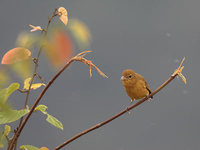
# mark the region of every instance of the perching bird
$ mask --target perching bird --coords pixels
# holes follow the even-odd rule
[[[145,97],[150,96],[148,95],[152,93],[151,92],[150,88],[148,84],[144,78],[144,77],[139,74],[135,73],[133,70],[127,69],[129,70],[124,70],[122,74],[121,80],[128,95],[131,99],[131,102],[135,100],[144,98]]]

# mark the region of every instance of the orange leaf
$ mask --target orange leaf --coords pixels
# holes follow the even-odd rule
[[[53,38],[46,42],[48,43],[47,44],[46,51],[45,51],[47,55],[51,61],[51,63],[55,66],[53,67],[58,67],[62,65],[72,57],[73,50],[73,45],[70,38],[64,31],[58,30],[56,31],[55,31],[51,37]]]
[[[12,49],[7,52],[3,57],[1,63],[2,64],[11,64],[24,60],[29,59],[31,55],[31,53],[28,49],[20,47],[18,47],[13,49]]]
[[[60,7],[58,10],[58,15],[60,16],[59,18],[66,26],[68,22],[67,10],[63,7]]]
[[[50,150],[46,147],[41,147],[40,150]]]

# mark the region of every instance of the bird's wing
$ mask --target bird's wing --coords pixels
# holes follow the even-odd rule
[[[136,73],[139,78],[145,81],[145,87],[149,92],[150,95],[152,93],[148,83],[146,81],[142,75]]]
[[[146,88],[149,92],[150,95],[152,93],[150,88],[147,82],[145,80],[145,84]]]

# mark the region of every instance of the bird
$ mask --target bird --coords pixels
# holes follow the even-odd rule
[[[146,82],[145,78],[141,75],[137,73],[133,72],[135,71],[131,69],[127,69],[122,72],[121,80],[126,91],[126,92],[131,99],[131,103],[132,102],[135,100],[141,99],[147,97],[152,93],[148,83]],[[153,98],[152,96],[151,98]]]

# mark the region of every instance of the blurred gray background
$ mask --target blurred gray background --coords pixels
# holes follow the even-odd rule
[[[126,108],[130,104],[130,99],[126,94],[120,81],[121,72],[125,69],[130,68],[143,75],[149,83],[152,90],[156,89],[163,82],[170,76],[177,67],[183,57],[186,56],[183,73],[186,77],[188,81],[186,85],[180,80],[176,79],[154,97],[152,101],[146,102],[132,111],[111,122],[107,125],[88,134],[71,143],[63,149],[78,150],[128,150],[132,149],[139,150],[199,150],[200,146],[200,119],[199,80],[200,33],[200,0],[195,0],[114,0],[31,0],[0,0],[0,49],[1,58],[6,51],[15,47],[15,42],[19,33],[25,30],[29,30],[28,24],[39,25],[43,26],[47,24],[47,19],[55,8],[62,6],[68,10],[69,18],[76,18],[86,23],[91,31],[92,37],[92,41],[91,48],[93,52],[87,56],[109,77],[107,80],[94,71],[93,76],[90,80],[88,67],[81,63],[77,62],[72,64],[56,81],[49,89],[40,103],[48,106],[48,112],[60,120],[64,126],[64,132],[45,122],[46,117],[40,113],[33,114],[23,131],[20,137],[18,145],[27,144],[33,145],[39,147],[45,146],[52,149],[71,137],[83,130],[88,128],[108,118]],[[39,69],[39,74],[48,82],[55,73],[48,67],[48,62],[42,60]],[[19,109],[24,102],[25,95],[16,92],[15,96],[10,96],[10,102]],[[33,104],[35,97],[39,94],[41,89],[32,92],[29,105]]]

